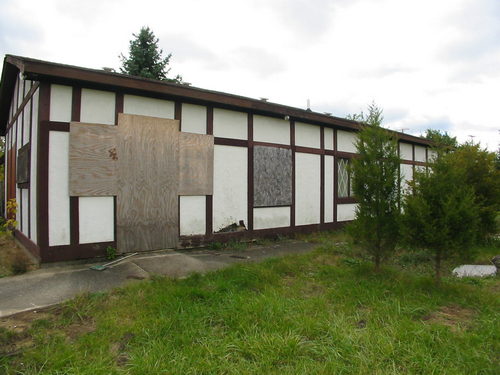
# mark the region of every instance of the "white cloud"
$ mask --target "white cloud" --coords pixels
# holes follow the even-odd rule
[[[359,111],[374,100],[386,111],[386,126],[396,129],[408,128],[407,132],[418,135],[428,126],[440,127],[463,141],[472,135],[493,150],[498,147],[499,139],[496,108],[500,92],[500,4],[497,0],[422,0],[418,1],[386,0],[321,0],[312,2],[304,0],[256,0],[234,1],[229,0],[166,2],[125,0],[73,2],[59,0],[27,1],[3,0],[0,11],[0,54],[11,53],[64,63],[96,68],[119,66],[119,53],[128,51],[128,42],[141,26],[148,25],[160,39],[161,46],[165,52],[172,52],[172,74],[179,73],[195,86],[254,97],[269,97],[271,101],[305,108],[307,98],[311,99],[312,109],[340,116]]]

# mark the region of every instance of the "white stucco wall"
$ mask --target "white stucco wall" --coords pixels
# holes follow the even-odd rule
[[[69,201],[68,178],[69,170],[68,166],[69,138],[69,132],[64,132],[50,131],[49,136],[49,160],[48,171],[49,195],[48,199],[49,215],[49,246],[70,244],[70,216]]]
[[[160,99],[131,95],[124,95],[124,113],[129,114],[141,115],[162,118],[174,119],[175,115],[175,102]]]
[[[426,160],[426,149],[424,146],[420,146],[416,145],[415,148],[415,159],[416,161],[425,162]]]
[[[334,130],[330,128],[326,128],[325,126],[324,131],[324,148],[328,150],[333,150],[334,148],[334,141],[333,136]]]
[[[299,122],[295,122],[295,145],[305,147],[316,148],[320,148],[320,127],[316,125],[308,124]]]
[[[255,208],[253,209],[254,221],[254,229],[262,229],[271,228],[286,227],[290,226],[291,209],[290,206],[285,206],[281,207],[267,207]]]
[[[21,226],[21,230],[28,238],[29,218],[29,212],[28,208],[29,204],[28,202],[29,198],[29,190],[27,189],[20,189],[21,195],[21,205],[22,213],[21,217],[22,219]]]
[[[33,103],[32,116],[32,130],[31,155],[30,178],[30,226],[30,238],[36,245],[37,241],[37,182],[37,157],[38,123],[38,111],[39,89],[37,89],[34,94],[32,99]]]
[[[282,144],[290,145],[290,122],[283,119],[274,118],[265,116],[255,115],[253,117],[253,136],[255,141]]]
[[[182,103],[181,126],[181,131],[186,132],[201,134],[206,134],[207,124],[207,108],[204,106],[190,104],[186,103]]]
[[[337,207],[337,222],[354,220],[356,215],[355,212],[357,205],[358,204],[338,204]]]
[[[413,160],[413,149],[412,145],[408,143],[400,142],[400,158],[404,160]]]
[[[180,205],[179,210],[180,216],[179,220],[180,224],[180,235],[203,235],[206,231],[206,196],[180,196]]]
[[[295,179],[295,221],[296,225],[316,224],[320,222],[320,155],[301,153],[295,153],[295,164],[296,168]]]
[[[342,130],[337,130],[337,147],[338,151],[354,153],[358,152],[357,151],[356,145],[357,137],[356,133]]]
[[[405,194],[406,193],[408,189],[408,181],[414,180],[413,179],[413,166],[409,164],[400,164],[401,185],[402,190]]]
[[[79,242],[82,244],[86,243],[107,242],[114,240],[114,198],[109,196],[107,197],[79,197]]]
[[[22,145],[24,145],[29,142],[30,132],[31,109],[31,107],[30,102],[28,102],[25,107],[23,111],[23,115],[24,123],[22,139]]]
[[[114,92],[110,92],[97,90],[87,89],[81,89],[81,105],[80,122],[87,123],[109,124],[111,125],[115,124],[115,114],[116,100]]]
[[[248,228],[247,207],[247,156],[248,152],[246,147],[240,147],[215,145],[214,150],[214,182],[213,205],[213,230],[217,231],[226,226],[243,220]]]
[[[324,219],[326,223],[334,221],[334,176],[334,157],[330,155],[325,155],[325,179],[324,190],[325,194],[324,205],[325,203],[324,212]]]
[[[50,92],[50,120],[52,121],[71,122],[72,102],[72,87],[52,84]]]
[[[248,137],[248,116],[246,113],[227,110],[218,108],[214,108],[213,115],[213,131],[215,137],[220,137],[246,140]]]
[[[430,162],[434,161],[437,156],[437,152],[435,150],[429,149],[428,152],[428,162]]]

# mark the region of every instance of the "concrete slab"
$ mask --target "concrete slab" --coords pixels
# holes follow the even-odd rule
[[[463,265],[454,269],[452,272],[454,275],[460,278],[465,277],[480,277],[493,276],[497,274],[497,269],[495,266],[485,265]]]

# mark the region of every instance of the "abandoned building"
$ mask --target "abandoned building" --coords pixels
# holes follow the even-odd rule
[[[214,241],[333,229],[354,218],[356,202],[352,196],[347,165],[356,152],[355,142],[359,124],[345,119],[259,100],[177,84],[8,55],[4,59],[0,90],[0,135],[5,136],[5,198],[17,202],[17,229],[13,232],[18,241],[43,262],[59,261],[103,256],[108,246],[115,247],[120,253],[182,247]],[[395,133],[399,141],[402,177],[407,180],[412,178],[414,168],[424,167],[431,153],[428,140],[401,133]]]

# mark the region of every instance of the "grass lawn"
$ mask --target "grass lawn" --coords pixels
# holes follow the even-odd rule
[[[259,264],[241,264],[203,276],[195,275],[183,280],[160,278],[139,282],[109,293],[85,295],[56,308],[16,317],[17,327],[4,320],[0,333],[0,373],[17,374],[341,374],[500,374],[500,282],[498,278],[479,280],[460,280],[445,278],[442,286],[436,290],[426,258],[401,254],[379,274],[348,244],[331,244],[338,239],[337,233],[307,237],[318,242],[318,249],[310,254],[269,260]]]

